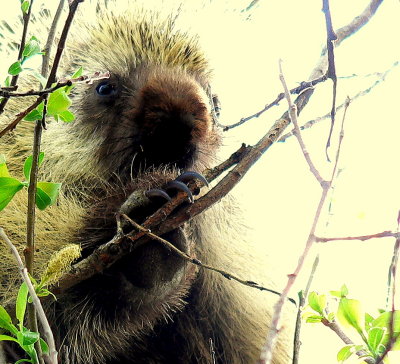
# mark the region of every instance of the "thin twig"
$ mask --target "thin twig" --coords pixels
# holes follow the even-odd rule
[[[301,326],[302,318],[301,317],[302,311],[305,305],[305,304],[313,278],[314,278],[315,272],[319,263],[319,255],[317,255],[313,263],[312,267],[306,286],[305,290],[299,293],[300,299],[296,320],[294,340],[293,351],[293,359],[292,364],[299,364],[299,355],[301,344],[300,338]]]
[[[279,77],[282,83],[285,93],[287,101],[288,101],[290,118],[294,128],[293,132],[296,137],[301,148],[303,154],[309,166],[310,170],[322,187],[327,183],[321,176],[319,172],[312,161],[309,153],[306,147],[301,135],[297,118],[297,109],[296,105],[292,102],[288,88],[282,72],[282,60],[279,63],[279,71],[280,69]]]
[[[369,93],[377,86],[386,80],[387,75],[396,67],[399,66],[400,62],[397,61],[392,64],[390,68],[389,68],[383,72],[377,72],[376,74],[379,78],[367,88],[362,90],[358,92],[354,95],[350,97],[352,102]],[[323,115],[315,118],[307,122],[300,126],[300,130],[310,129],[313,125],[331,117],[331,113],[330,112]],[[277,142],[283,142],[290,137],[294,135],[292,131],[290,131],[282,136]],[[336,107],[336,113],[341,109],[345,107],[347,101],[346,101]],[[365,77],[371,76],[373,74],[364,76]]]
[[[57,352],[53,335],[49,324],[42,306],[40,300],[36,294],[35,290],[30,279],[26,268],[17,250],[3,230],[0,226],[0,237],[4,240],[11,250],[13,255],[15,258],[21,275],[24,282],[26,283],[36,311],[42,326],[44,336],[46,337],[49,348],[49,357],[52,364],[57,364]]]
[[[392,279],[391,287],[392,285],[392,295],[391,314],[389,324],[389,337],[388,344],[383,354],[377,359],[376,364],[381,364],[389,352],[393,347],[400,335],[399,333],[394,333],[395,324],[394,319],[395,321],[396,306],[395,302],[396,286],[396,277],[398,260],[400,248],[400,238],[399,234],[400,230],[400,209],[397,218],[397,231],[398,235],[395,242],[394,246],[392,259],[389,270]]]
[[[225,131],[235,128],[241,125],[254,118],[257,118],[274,106],[279,105],[279,102],[283,100],[286,95],[282,92],[277,96],[275,100],[270,103],[265,105],[263,109],[249,116],[241,118],[239,122],[229,125],[225,126],[220,124],[218,125]],[[290,90],[290,93],[294,95],[299,94],[305,90],[313,87],[318,84],[327,80],[327,75],[322,76],[310,81],[304,81],[300,83],[300,85]]]
[[[41,97],[45,100],[42,120],[36,121],[34,132],[34,137],[32,153],[32,164],[30,174],[28,190],[27,224],[27,238],[26,246],[24,253],[27,270],[29,274],[33,274],[33,270],[35,246],[35,224],[37,179],[42,131],[45,124],[47,101],[47,93]],[[56,79],[56,74],[63,51],[68,33],[70,27],[78,5],[82,1],[76,0],[70,4],[70,10],[66,21],[63,30],[58,46],[57,51],[49,77],[45,88],[50,88]],[[29,326],[30,330],[38,331],[37,325],[36,312],[31,305],[28,305],[27,310]],[[39,343],[35,344],[36,349],[39,353],[39,360],[42,361],[41,348]]]
[[[330,115],[331,113],[331,125],[326,146],[326,152],[327,160],[329,161],[328,151],[335,122],[336,103],[337,85],[337,80],[335,63],[334,50],[334,42],[338,39],[333,29],[331,16],[329,4],[329,0],[323,0],[323,10],[325,17],[326,30],[327,36],[328,68],[327,73],[327,77],[331,79],[333,83],[333,88],[332,105]]]
[[[242,284],[243,285],[258,289],[258,290],[265,291],[279,295],[281,294],[276,291],[266,288],[253,281],[244,280],[222,269],[216,268],[209,265],[203,263],[199,260],[191,257],[191,256],[184,252],[168,241],[151,232],[150,230],[138,224],[126,215],[122,214],[121,216],[137,229],[152,239],[157,241],[161,243],[171,251],[186,261],[196,265],[203,269],[204,269],[216,272],[220,274],[229,280],[233,280]],[[129,234],[125,236],[131,239],[136,242],[137,238],[135,235],[132,236]],[[295,304],[296,304],[295,300],[289,299]]]
[[[57,27],[57,25],[61,16],[65,1],[66,0],[59,0],[59,3],[51,25],[48,34],[47,40],[45,46],[43,50],[44,53],[42,57],[42,61],[41,74],[44,78],[46,78],[48,74],[49,66],[50,59],[51,49],[53,45]]]
[[[31,11],[33,4],[34,0],[31,0],[28,11],[27,13],[23,13],[23,28],[21,40],[19,47],[18,60],[19,62],[22,58],[22,56],[25,46],[28,27],[30,21]],[[1,99],[0,106],[0,114],[2,114],[9,99],[10,98],[4,97],[2,101]],[[12,87],[17,85],[18,77],[19,79],[19,74],[13,76],[10,82],[10,86]]]
[[[315,241],[318,243],[325,243],[331,241],[348,241],[352,240],[365,241],[371,239],[386,237],[393,237],[398,238],[400,233],[396,232],[388,231],[384,231],[378,233],[366,235],[359,236],[337,237],[319,237],[315,236]]]

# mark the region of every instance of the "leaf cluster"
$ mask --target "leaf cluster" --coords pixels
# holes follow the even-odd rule
[[[308,305],[303,313],[303,318],[308,323],[321,323],[328,327],[332,323],[340,323],[343,328],[350,328],[358,333],[360,339],[359,343],[344,346],[337,354],[337,360],[342,363],[356,353],[363,359],[368,358],[378,361],[390,346],[390,350],[400,350],[400,311],[389,311],[381,310],[379,315],[375,317],[363,311],[362,304],[359,300],[347,298],[348,292],[347,286],[343,285],[340,291],[331,291],[328,295],[315,292],[311,292],[308,297]],[[382,361],[386,364],[390,364],[389,360],[386,356]],[[328,309],[333,306],[337,307],[334,313]]]
[[[5,208],[12,199],[16,193],[26,186],[26,189],[29,185],[30,174],[32,166],[32,156],[29,156],[25,161],[23,168],[24,175],[26,180],[25,181],[21,181],[15,178],[11,177],[8,171],[6,161],[4,155],[0,155],[0,211]],[[37,182],[36,199],[36,204],[38,208],[42,210],[55,202],[61,187],[61,183],[43,182]],[[42,151],[39,156],[39,165],[43,162],[44,154]]]

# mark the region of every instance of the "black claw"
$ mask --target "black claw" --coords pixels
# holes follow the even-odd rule
[[[190,203],[192,203],[194,202],[194,198],[191,191],[190,190],[183,182],[176,180],[175,180],[168,183],[165,188],[166,190],[171,189],[177,189],[177,190],[185,192],[188,196],[188,199]]]
[[[160,189],[151,189],[145,192],[145,196],[149,198],[160,197],[166,199],[167,201],[171,201],[171,197],[164,191]]]
[[[200,180],[204,185],[208,187],[209,185],[209,184],[205,177],[202,175],[196,172],[192,171],[189,171],[185,172],[176,178],[175,180],[183,182],[188,182],[195,179]]]

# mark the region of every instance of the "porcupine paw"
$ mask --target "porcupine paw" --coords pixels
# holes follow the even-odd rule
[[[126,279],[136,287],[151,289],[162,289],[163,292],[169,290],[182,280],[185,274],[194,274],[193,269],[185,270],[185,262],[178,256],[158,242],[152,240],[147,243],[134,248],[131,253],[123,258],[113,268],[123,273]],[[176,192],[183,191],[187,196],[188,202],[193,203],[194,199],[192,192],[187,185],[190,181],[197,180],[208,186],[207,180],[198,172],[185,172],[172,181],[168,182],[161,188],[150,189],[145,192],[135,191],[128,199],[121,208],[121,212],[129,216],[138,223],[142,223],[149,215],[153,213],[168,200],[169,202]],[[181,228],[177,228],[161,236],[182,251],[189,254],[192,246]]]
[[[181,191],[187,194],[187,197],[190,203],[194,203],[194,198],[192,193],[186,184],[193,180],[197,180],[201,181],[204,185],[208,186],[208,182],[204,176],[196,172],[191,171],[187,171],[179,176],[174,180],[167,183],[163,189],[151,189],[145,192],[145,196],[151,199],[156,197],[160,197],[166,199],[164,200],[171,201],[171,196],[166,192],[169,191],[171,192],[176,191]]]

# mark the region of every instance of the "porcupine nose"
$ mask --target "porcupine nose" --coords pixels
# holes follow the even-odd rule
[[[206,135],[210,121],[209,111],[207,107],[208,101],[206,94],[196,81],[189,77],[179,78],[169,73],[150,79],[140,92],[140,111],[138,121],[138,125],[141,131],[141,145],[145,158],[150,165],[173,164],[180,168],[187,168],[195,156],[198,145]]]

